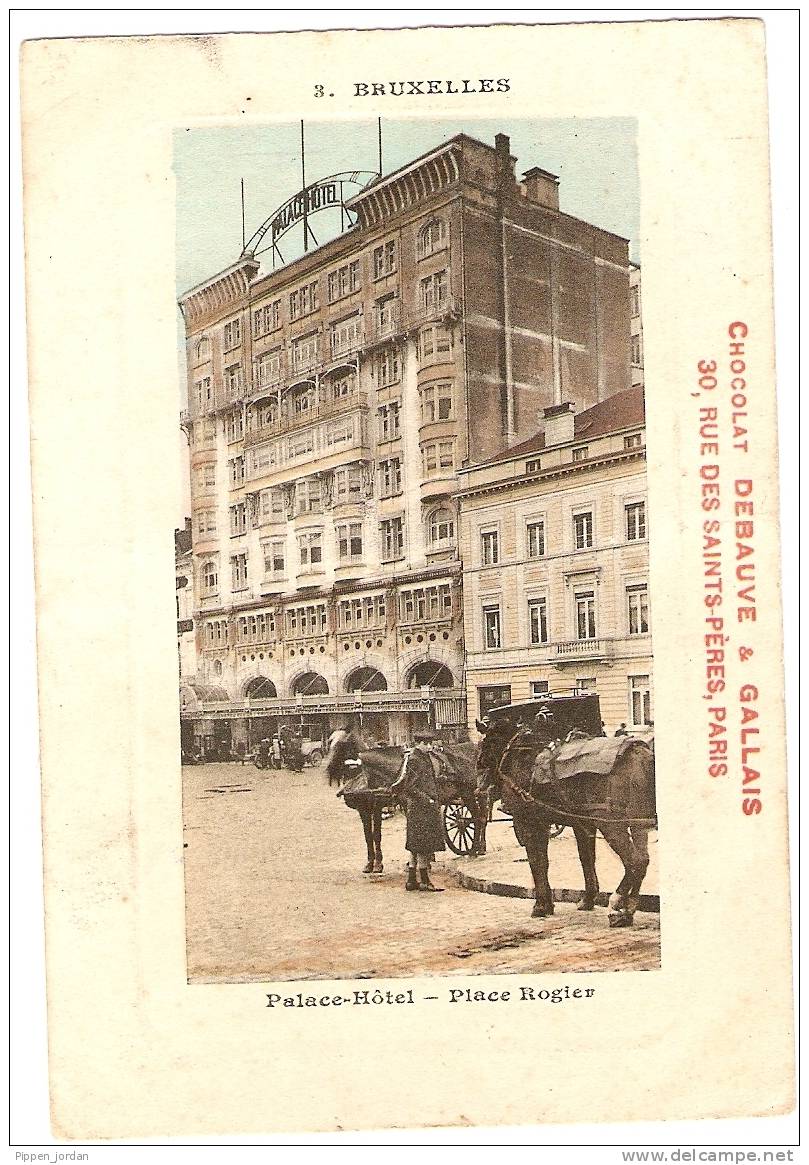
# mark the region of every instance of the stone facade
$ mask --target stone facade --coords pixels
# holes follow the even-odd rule
[[[469,724],[495,704],[540,697],[544,692],[597,691],[608,734],[623,724],[638,729],[653,720],[651,614],[648,579],[649,520],[646,496],[645,430],[642,389],[632,389],[574,416],[572,407],[550,410],[543,435],[488,463],[462,470],[459,497],[464,586]]]

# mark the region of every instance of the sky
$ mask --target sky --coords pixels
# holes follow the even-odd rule
[[[176,282],[178,295],[234,263],[242,250],[241,178],[245,185],[245,223],[247,239],[278,208],[301,188],[300,121],[255,126],[178,128],[174,133],[174,168],[176,183]],[[534,165],[560,176],[560,209],[630,240],[630,256],[638,262],[639,198],[635,119],[418,119],[382,120],[383,173],[389,173],[462,131],[492,145],[497,132],[509,135],[518,178]],[[306,183],[335,173],[358,170],[376,171],[379,163],[376,119],[306,122]],[[320,244],[338,232],[340,224],[325,213],[311,222]],[[299,227],[280,242],[287,263],[302,252]],[[180,384],[185,384],[183,327],[178,309],[177,329]],[[181,525],[189,504],[186,486],[178,521]],[[188,449],[182,440],[183,457]]]
[[[299,121],[273,125],[245,127],[207,127],[175,130],[174,155],[177,207],[177,294],[235,262],[241,250],[240,178],[245,180],[246,237],[301,187]],[[559,175],[561,210],[630,239],[632,258],[638,259],[639,208],[635,119],[540,119],[532,120],[410,119],[382,121],[383,169],[387,174],[458,133],[465,132],[493,145],[496,132],[509,134],[518,176],[534,165]],[[338,172],[377,169],[377,122],[370,119],[305,124],[307,182]],[[292,248],[284,249],[285,260],[296,256]]]

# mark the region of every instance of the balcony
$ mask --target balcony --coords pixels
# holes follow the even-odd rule
[[[234,719],[267,716],[295,715],[301,712],[321,713],[325,715],[338,713],[349,714],[359,711],[393,712],[400,711],[428,711],[434,707],[438,724],[463,724],[465,720],[465,691],[461,688],[421,688],[404,691],[362,692],[264,699],[258,698],[231,701],[223,700],[205,700],[195,709],[185,709],[180,713],[183,719],[192,720],[201,716],[223,719]]]
[[[366,347],[370,347],[393,340],[402,334],[401,311],[401,305],[398,299],[382,313],[378,312],[366,323],[364,343]]]
[[[295,411],[288,401],[282,404],[279,416],[273,422],[248,430],[245,436],[245,445],[257,444],[269,438],[300,429],[314,422],[335,417],[358,408],[368,408],[368,397],[366,393],[355,392],[347,396],[330,400],[324,399],[315,403],[300,411]]]
[[[565,662],[576,662],[582,660],[595,660],[608,658],[612,656],[613,640],[593,638],[561,642],[556,645],[556,662],[561,664]]]
[[[420,300],[412,310],[410,321],[412,326],[419,326],[431,322],[458,318],[461,313],[461,302],[459,298],[450,293],[437,297],[433,296]]]
[[[365,347],[365,335],[363,327],[357,327],[352,334],[340,337],[332,336],[329,355],[329,362],[332,363],[354,357]]]

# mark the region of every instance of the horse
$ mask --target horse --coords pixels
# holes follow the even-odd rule
[[[399,770],[404,750],[399,746],[378,745],[370,749],[361,749],[349,734],[332,741],[324,766],[330,783],[336,778],[341,786],[337,793],[349,808],[355,809],[361,818],[367,849],[367,861],[362,873],[383,873],[383,857],[381,843],[382,812],[391,800],[388,791]]]
[[[575,835],[586,887],[578,908],[592,911],[599,888],[595,862],[595,838],[599,831],[624,865],[624,875],[610,899],[608,921],[611,927],[631,927],[649,862],[648,833],[656,824],[654,753],[645,742],[628,737],[614,739],[596,738],[582,743],[578,740],[560,747],[548,746],[505,722],[490,724],[478,748],[479,786],[500,798],[506,811],[511,814],[517,841],[525,848],[534,881],[535,901],[531,917],[544,917],[554,913],[553,895],[548,878],[548,843],[552,825],[570,825]]]
[[[377,745],[369,749],[363,748],[347,733],[333,740],[324,764],[329,783],[336,778],[342,784],[337,794],[351,808],[357,811],[362,821],[368,859],[362,873],[383,873],[383,858],[381,844],[382,810],[397,799],[388,791],[401,772],[406,755],[411,751],[399,745]],[[442,769],[441,791],[444,803],[458,799],[464,802],[472,814],[475,827],[475,836],[471,852],[473,856],[486,852],[486,829],[489,807],[488,797],[478,793],[475,763],[475,749],[473,745],[456,745],[430,751],[439,758]]]

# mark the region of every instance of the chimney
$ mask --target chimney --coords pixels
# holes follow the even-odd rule
[[[510,155],[510,139],[508,135],[501,133],[495,134],[495,149],[497,161],[497,167],[498,173],[501,179],[514,180],[514,167],[517,160]]]
[[[523,176],[522,187],[528,199],[533,202],[553,210],[559,211],[559,177],[538,167],[532,167]]]
[[[574,438],[575,408],[573,402],[567,402],[544,409],[544,435],[545,447],[556,446],[571,442]]]

